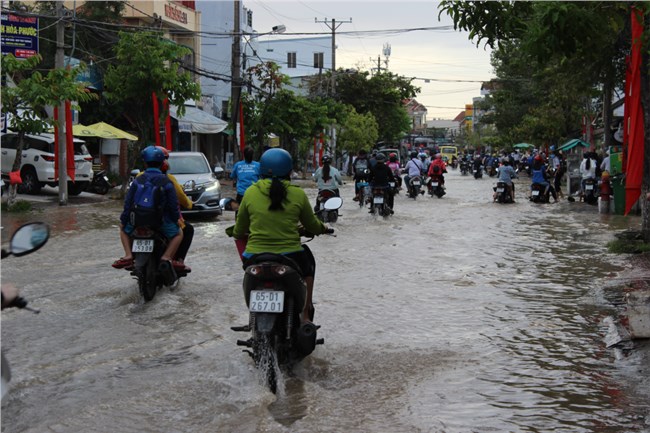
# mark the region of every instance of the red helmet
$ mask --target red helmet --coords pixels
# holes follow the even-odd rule
[[[534,159],[536,161],[543,161],[543,157],[542,159],[541,154],[540,156],[539,154],[535,156]]]
[[[160,146],[155,146],[155,148],[161,150],[164,155],[164,159],[161,165],[160,170],[164,173],[166,173],[169,169],[169,164],[168,162],[169,154],[168,150],[164,147]]]
[[[397,157],[396,153],[393,152],[389,154],[389,158],[395,158]]]

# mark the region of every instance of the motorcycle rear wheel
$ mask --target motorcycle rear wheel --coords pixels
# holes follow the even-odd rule
[[[146,303],[154,298],[156,291],[156,270],[155,261],[152,254],[143,268],[139,269],[138,274],[138,284],[140,292]]]
[[[275,394],[277,391],[277,383],[278,379],[277,374],[277,358],[272,343],[272,336],[268,334],[257,334],[255,338],[254,349],[254,358],[256,366],[262,375],[265,382],[271,392]]]

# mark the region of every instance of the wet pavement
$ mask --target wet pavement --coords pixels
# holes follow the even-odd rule
[[[151,302],[143,305],[129,272],[112,269],[109,264],[119,256],[118,223],[121,201],[99,196],[71,198],[68,206],[60,207],[56,196],[27,215],[2,215],[3,239],[22,221],[43,220],[51,224],[53,237],[39,252],[20,258],[11,257],[2,263],[2,279],[14,282],[41,314],[9,310],[2,312],[2,347],[13,368],[12,391],[2,407],[2,432],[195,432],[218,431],[241,432],[498,432],[650,432],[650,390],[648,384],[647,342],[638,342],[636,349],[606,348],[605,340],[611,320],[619,315],[622,285],[631,280],[649,277],[634,257],[608,254],[605,245],[619,231],[640,226],[639,218],[597,214],[597,208],[580,203],[533,204],[525,200],[526,177],[517,182],[517,204],[501,205],[490,202],[494,179],[476,180],[453,171],[447,175],[447,195],[442,198],[396,196],[395,215],[387,219],[375,217],[352,201],[353,189],[351,182],[342,189],[344,204],[334,237],[319,237],[309,244],[317,259],[316,318],[326,342],[284,379],[277,397],[264,389],[248,356],[234,342],[243,336],[229,329],[248,321],[240,283],[243,275],[234,244],[223,232],[234,221],[232,212],[209,220],[193,220],[196,236],[187,261],[194,271],[174,290],[165,289]],[[301,182],[312,199],[317,192],[309,182]]]

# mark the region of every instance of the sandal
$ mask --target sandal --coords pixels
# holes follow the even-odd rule
[[[119,269],[131,267],[133,266],[133,258],[121,258],[112,263],[112,267]]]

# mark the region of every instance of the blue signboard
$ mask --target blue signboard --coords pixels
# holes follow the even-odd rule
[[[12,54],[17,58],[27,58],[38,54],[38,42],[39,22],[37,17],[25,16],[19,15],[9,12],[2,12],[1,19],[1,24],[2,28],[1,35],[1,49],[2,55],[8,54]]]

